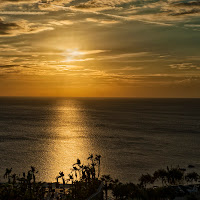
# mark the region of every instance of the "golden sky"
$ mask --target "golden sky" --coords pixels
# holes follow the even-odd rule
[[[56,96],[107,97],[200,97],[200,0],[185,1],[175,0],[0,0],[0,96]]]

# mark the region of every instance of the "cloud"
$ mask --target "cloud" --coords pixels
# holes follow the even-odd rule
[[[86,18],[86,21],[90,22],[97,23],[100,25],[110,25],[120,23],[120,21],[114,20],[110,20],[106,19],[108,20],[104,20],[93,18]]]
[[[73,0],[39,0],[37,4],[39,9],[42,10],[53,11],[57,11],[65,9],[66,9],[68,8],[64,5],[70,4],[68,3],[75,1]]]
[[[119,5],[129,3],[135,1],[133,0],[90,0],[84,3],[81,3],[75,6],[75,8],[82,9],[88,9],[99,10],[103,10],[115,7]]]
[[[198,1],[191,1],[189,2],[179,2],[171,3],[169,6],[169,10],[167,11],[169,11],[171,15],[177,16],[182,15],[189,15],[193,14],[200,13],[200,2]]]
[[[2,53],[9,53],[13,51],[16,52],[17,50],[18,49],[9,44],[1,44],[0,49],[0,53],[1,51],[0,55],[2,55]]]
[[[113,68],[106,70],[106,72],[113,73],[120,75],[126,75],[130,76],[129,75],[141,72],[142,69],[143,71],[144,67],[127,66],[126,66],[124,67],[119,67]]]
[[[186,18],[194,16],[199,16],[200,12],[200,4],[199,0],[190,1],[172,0],[162,0],[154,1],[146,0],[142,1],[136,0],[87,0],[83,1],[65,0],[34,0],[30,1],[26,0],[5,0],[4,2],[10,3],[18,5],[21,3],[29,5],[27,10],[13,10],[10,8],[7,10],[1,10],[0,14],[9,15],[31,15],[35,14],[40,15],[47,14],[48,11],[63,11],[82,12],[86,14],[89,13],[93,13],[94,15],[98,15],[98,19],[95,20],[96,17],[86,17],[91,21],[96,22],[100,25],[113,24],[118,24],[119,20],[138,21],[145,23],[153,24],[161,26],[170,26],[174,25],[178,21],[182,21]],[[108,17],[106,18],[111,18],[114,20],[104,19],[99,19],[99,16]]]
[[[153,55],[149,52],[143,52],[125,53],[114,54],[110,53],[108,55],[109,50],[90,50],[86,51],[75,49],[69,49],[62,53],[63,58],[64,56],[65,58],[66,59],[62,62],[79,62],[90,61],[94,60],[99,61],[118,62],[116,61],[125,62],[130,62],[130,58],[131,59],[137,62],[136,59],[146,57],[151,56]],[[93,54],[98,54],[94,56]],[[146,61],[142,61],[143,62],[147,61],[145,60]],[[141,60],[139,61],[141,62]],[[149,60],[148,61],[149,63]]]
[[[49,23],[49,24],[58,26],[67,25],[71,25],[75,22],[68,20],[54,20],[50,22]]]
[[[35,12],[31,11],[33,12],[21,11],[0,11],[0,15],[43,15],[48,13],[46,12],[38,12],[40,11]]]
[[[34,1],[28,0],[4,0],[0,3],[9,2],[17,3],[22,2],[36,2],[38,0],[32,0]]]
[[[33,13],[39,14],[43,14],[46,12],[40,12],[43,11],[57,11],[62,10],[65,6],[66,5],[75,0],[2,0],[4,1],[0,1],[0,3],[1,7],[5,9],[3,13],[2,11],[2,14],[12,14],[12,12],[16,15],[21,13],[23,15],[30,15]]]
[[[174,69],[183,70],[199,70],[200,68],[200,67],[197,66],[191,63],[181,63],[179,64],[172,64],[171,63],[170,68]]]
[[[35,1],[21,0],[16,1],[12,0],[8,1],[8,0],[4,2],[15,4],[14,11],[12,6],[7,9],[0,11],[0,14],[5,15],[41,15],[48,14],[48,12],[57,12],[62,10],[64,12],[70,12],[78,16],[81,12],[86,15],[86,20],[90,22],[94,22],[98,25],[107,25],[116,24],[122,21],[137,21],[154,25],[163,26],[171,26],[176,24],[176,22],[184,22],[185,18],[187,18],[195,16],[199,16],[200,10],[200,1],[193,1],[185,2],[178,0],[164,0],[152,1],[146,0],[142,1],[136,0],[87,0],[83,1],[65,0],[39,0]],[[60,26],[62,25],[66,25],[66,23],[53,20],[52,24]],[[23,3],[21,7],[20,6],[16,7],[19,3]],[[74,22],[70,19],[70,23],[75,23],[75,19]],[[94,15],[92,16],[88,16],[89,13]]]
[[[15,67],[17,65],[0,65],[0,69],[9,68]]]
[[[117,59],[130,58],[134,58],[139,57],[148,56],[151,54],[148,52],[137,52],[133,53],[126,53],[111,55],[100,56],[95,59],[98,60],[110,60]]]
[[[37,0],[2,0],[0,3],[9,3],[7,2],[13,3],[17,3],[15,4],[22,3],[28,3],[37,2]]]
[[[159,25],[163,26],[168,25],[166,26],[176,25],[176,22],[185,22],[185,19],[189,19],[193,17],[198,17],[200,14],[200,2],[199,0],[193,1],[184,1],[186,2],[179,0],[168,0],[150,1],[146,0],[132,5],[131,4],[129,8],[123,10],[124,15],[126,12],[126,18],[129,20],[135,20],[140,21],[146,23],[150,23]]]
[[[26,4],[24,3],[28,4],[33,3],[35,3],[39,0],[1,0],[0,3],[0,4],[2,7],[6,6],[13,5]]]
[[[22,34],[31,34],[40,32],[48,30],[53,30],[53,28],[48,26],[44,26],[40,24],[28,23],[29,22],[25,20],[21,20],[13,22],[7,22],[0,18],[0,37],[4,37],[15,36]]]
[[[184,26],[186,27],[199,28],[200,28],[200,24],[185,24]]]
[[[117,70],[124,71],[137,71],[142,70],[145,68],[143,67],[136,67],[126,66],[128,67],[124,67],[120,69]]]
[[[4,22],[3,19],[0,18],[0,35],[9,35],[16,31],[17,30],[21,29],[20,28],[20,26],[16,23]]]
[[[165,4],[164,2],[162,9],[161,7],[161,11],[164,11],[164,14],[166,11],[166,14],[173,16],[178,16],[187,15],[191,15],[195,16],[196,14],[200,13],[200,4],[199,0],[193,1],[179,1],[181,0],[174,1],[170,1],[168,0]]]
[[[187,56],[187,60],[194,61],[200,61],[200,56]]]

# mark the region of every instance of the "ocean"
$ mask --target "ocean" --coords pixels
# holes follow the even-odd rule
[[[0,103],[0,182],[4,182],[3,175],[6,168],[12,168],[14,173],[21,174],[30,168],[30,166],[35,166],[39,172],[37,180],[53,182],[60,171],[64,172],[66,178],[77,158],[78,158],[85,164],[90,153],[101,155],[101,174],[110,174],[112,178],[117,178],[123,182],[129,182],[131,181],[136,183],[141,174],[152,173],[157,169],[162,168],[179,166],[186,169],[189,164],[194,165],[197,172],[200,172],[200,99],[156,99],[124,98],[19,98],[1,97]]]

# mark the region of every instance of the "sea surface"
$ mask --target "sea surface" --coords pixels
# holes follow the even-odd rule
[[[165,168],[168,166],[179,166],[185,168],[190,164],[195,166],[195,171],[200,171],[200,99],[141,99],[119,98],[9,98],[5,97],[0,99],[0,182],[4,181],[3,176],[6,168],[12,168],[15,173],[20,174],[30,168],[30,166],[35,166],[38,170],[38,180],[45,181],[54,181],[60,171],[64,171],[66,178],[77,158],[87,165],[87,158],[90,153],[101,155],[101,174],[109,174],[114,178],[118,178],[120,181],[127,182],[131,181],[136,182],[141,174],[151,173],[160,168]]]

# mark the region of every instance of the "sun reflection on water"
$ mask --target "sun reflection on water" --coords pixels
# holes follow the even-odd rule
[[[43,154],[44,161],[45,159],[43,168],[45,168],[41,175],[45,181],[54,181],[59,172],[63,170],[66,175],[70,173],[71,166],[76,162],[77,157],[78,158],[84,161],[87,156],[89,152],[90,146],[90,139],[88,136],[88,132],[87,127],[85,124],[86,120],[86,115],[84,115],[84,109],[79,101],[73,100],[64,100],[59,102],[54,108],[54,114],[52,117],[51,123],[49,127],[51,134],[50,139],[46,141],[46,152],[44,156]]]

